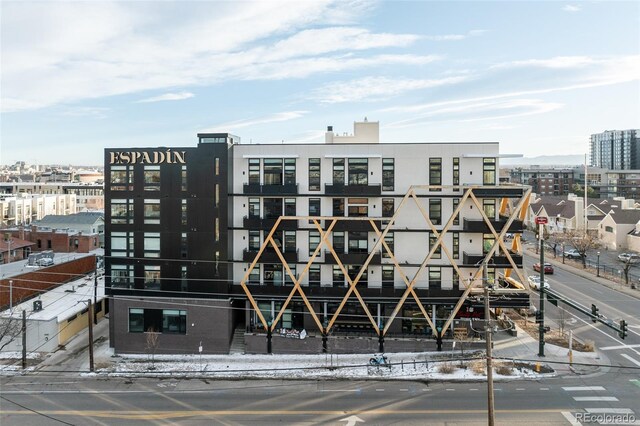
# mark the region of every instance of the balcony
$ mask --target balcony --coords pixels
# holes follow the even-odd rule
[[[488,187],[474,188],[473,193],[476,197],[485,198],[514,198],[521,197],[524,193],[524,188],[520,187],[502,186],[497,186],[493,187]]]
[[[337,253],[343,265],[362,265],[366,260],[370,253]],[[334,265],[338,263],[331,252],[325,250],[325,264],[329,264]],[[375,253],[368,265],[381,265],[381,253]]]
[[[271,230],[275,224],[278,218],[271,218],[249,217],[245,216],[243,219],[243,228],[248,229]],[[279,225],[278,230],[298,230],[298,220],[282,220]]]
[[[468,254],[467,252],[463,252],[463,262],[464,266],[477,266],[481,265],[484,259],[485,255],[481,254]],[[488,265],[491,267],[512,268],[511,264],[508,260],[506,256],[494,256],[489,259]],[[520,268],[523,263],[522,259],[522,255],[510,253],[513,260],[516,266]]]
[[[338,220],[334,226],[332,231],[342,232],[342,231],[365,232],[374,232],[373,228],[369,220]],[[378,230],[382,230],[382,224],[380,220],[373,220]],[[330,220],[325,220],[325,230],[331,222]]]
[[[467,232],[490,233],[489,228],[484,220],[480,219],[469,219],[465,218],[463,221],[463,231]],[[513,220],[507,232],[514,233],[521,233],[523,230],[523,222],[520,220]],[[500,233],[506,224],[507,220],[505,219],[501,219],[497,220],[492,220],[490,221],[496,232]]]
[[[264,249],[258,261],[260,263],[281,263],[280,259],[275,251],[272,247]],[[245,249],[243,252],[243,262],[252,262],[256,257],[258,253],[258,250],[249,250]],[[282,254],[287,263],[292,263],[298,262],[298,251],[285,252]]]
[[[267,185],[256,184],[243,184],[243,194],[248,195],[266,195],[264,196],[273,195],[275,196],[280,195],[298,195],[298,185],[296,184]]]
[[[332,196],[338,195],[349,196],[359,196],[366,197],[377,196],[381,196],[381,184],[359,185],[330,184],[325,184],[325,195]]]

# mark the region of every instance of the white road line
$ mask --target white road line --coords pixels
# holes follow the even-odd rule
[[[430,392],[431,390],[432,389],[423,388],[425,389],[421,389],[426,392]]]
[[[410,389],[402,388],[404,389],[399,389],[399,391],[404,392],[408,392],[409,390]]]
[[[543,387],[544,388],[540,388],[540,390],[547,391],[549,390],[549,388]]]
[[[620,355],[624,357],[633,363],[639,366],[640,366],[640,361],[637,360],[626,354],[622,354]]]
[[[318,391],[321,392],[359,392],[359,389],[322,389]]]
[[[618,398],[614,397],[608,397],[604,396],[606,397],[574,397],[572,398],[576,401],[619,401]]]
[[[604,391],[605,389],[604,387],[600,386],[585,386],[581,387],[563,387],[562,389],[566,391]]]
[[[615,346],[601,347],[600,350],[605,350],[603,351],[612,350],[624,349],[635,348],[640,348],[640,344],[635,344],[631,345],[621,345]]]
[[[522,388],[516,388],[516,391],[523,391],[526,389]]]
[[[450,388],[446,389],[446,391],[455,391],[455,389],[451,389]]]
[[[385,390],[383,389],[375,389],[375,391],[379,392],[383,392]]]
[[[478,389],[474,388],[468,390],[472,391],[478,391]]]
[[[588,413],[599,414],[635,414],[633,410],[625,408],[585,408],[585,409]]]
[[[573,426],[581,426],[582,424],[578,421],[576,419],[570,412],[563,412],[565,411],[561,412],[561,413],[569,423]]]

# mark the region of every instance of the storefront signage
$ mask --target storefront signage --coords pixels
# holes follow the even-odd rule
[[[185,155],[186,151],[177,151],[167,150],[165,151],[134,151],[114,152],[110,152],[110,164],[185,164]]]

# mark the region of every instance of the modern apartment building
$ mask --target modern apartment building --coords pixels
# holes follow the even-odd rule
[[[66,215],[75,213],[76,207],[76,198],[75,194],[30,194],[18,193],[14,195],[8,194],[0,194],[0,199],[1,227],[9,227],[23,225],[28,225],[35,221],[40,220],[47,215]]]
[[[104,210],[104,187],[102,183],[90,183],[78,182],[74,183],[62,182],[0,182],[0,194],[11,194],[15,195],[20,194],[45,195],[52,194],[64,194],[75,195],[74,209],[70,212],[72,213],[87,211]]]
[[[638,142],[638,136],[640,129],[630,129],[628,130],[613,130],[591,135],[590,142],[590,165],[601,168],[621,170],[632,169],[640,169],[640,145]]]
[[[566,195],[572,192],[574,183],[581,183],[574,180],[574,174],[577,169],[569,168],[543,168],[537,167],[525,168],[519,167],[511,170],[510,174],[512,183],[517,183],[530,185],[534,193],[541,195]]]
[[[323,144],[241,144],[239,138],[228,134],[200,134],[197,148],[105,149],[106,242],[105,249],[107,295],[111,296],[110,338],[116,352],[145,352],[145,331],[161,332],[159,352],[189,353],[228,353],[234,330],[243,330],[247,352],[270,351],[272,332],[287,330],[310,336],[306,339],[280,339],[273,351],[304,352],[370,350],[385,336],[411,337],[413,344],[432,340],[450,318],[482,316],[482,302],[466,289],[483,278],[477,271],[496,240],[484,218],[498,231],[521,232],[523,223],[516,219],[506,231],[506,205],[501,199],[511,199],[511,211],[528,192],[521,186],[498,186],[498,143],[379,143],[377,122],[356,122],[354,135],[338,136],[329,127]],[[503,271],[521,267],[523,258],[516,252],[507,254],[502,247],[491,259],[487,274],[492,283],[502,278]],[[505,283],[506,293],[496,301],[497,306],[528,306],[528,296]],[[357,341],[338,340],[343,333],[363,337]],[[444,247],[435,248],[441,233]],[[409,298],[406,282],[413,281]]]

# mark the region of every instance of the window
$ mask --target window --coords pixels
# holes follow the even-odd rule
[[[393,191],[394,189],[395,172],[394,159],[392,158],[386,158],[382,160],[382,191]]]
[[[321,163],[319,158],[309,158],[309,191],[321,191]]]
[[[452,272],[453,276],[452,283],[452,288],[457,289],[459,288],[460,282],[459,276],[457,271],[454,268]]]
[[[256,264],[252,270],[251,271],[248,278],[248,284],[251,285],[260,285],[260,264]]]
[[[134,237],[132,231],[126,232],[111,232],[111,255],[115,257],[134,257]],[[48,240],[49,245],[52,240]]]
[[[430,289],[434,289],[441,288],[441,268],[439,267],[429,267],[429,287]]]
[[[394,211],[395,211],[394,206],[394,199],[392,198],[383,198],[382,201],[382,217],[393,217]]]
[[[483,254],[487,254],[491,249],[495,241],[494,235],[490,234],[483,234]]]
[[[368,159],[365,158],[363,159],[350,158],[348,161],[349,167],[349,185],[368,185]]]
[[[158,290],[161,288],[160,279],[160,269],[161,269],[159,265],[144,265],[144,288],[147,289]]]
[[[282,185],[284,181],[283,176],[283,159],[263,159],[264,177],[264,185]]]
[[[255,184],[259,185],[260,183],[260,159],[249,159],[249,184]]]
[[[249,198],[248,203],[249,214],[249,218],[259,218],[260,216],[260,199],[258,198]]]
[[[215,240],[217,243],[220,239],[220,220],[217,216],[214,220],[214,234]]]
[[[216,157],[215,160],[215,166],[214,164],[215,170],[215,175],[218,176],[220,175],[220,159]]]
[[[453,201],[452,209],[452,214],[455,212],[458,207],[460,203],[460,199],[458,198],[454,198]],[[453,225],[459,225],[460,221],[459,220],[460,216],[458,211],[458,214],[456,214],[453,220]]]
[[[319,216],[321,215],[320,210],[320,202],[321,202],[320,198],[310,198],[309,201],[309,216]]]
[[[320,265],[315,264],[311,264],[309,268],[308,273],[308,278],[309,286],[312,287],[320,287],[321,283],[321,276]]]
[[[144,309],[130,308],[129,311],[129,333],[142,333],[145,331],[144,326]]]
[[[344,232],[333,232],[333,246],[334,250],[337,254],[341,254],[345,252],[345,236]]]
[[[297,252],[296,251],[296,231],[284,231],[284,252],[293,253]]]
[[[317,231],[309,231],[309,255],[311,256],[314,252],[320,243],[320,233]]]
[[[391,252],[392,254],[394,250],[394,233],[392,232],[388,232],[384,240],[388,247]],[[391,256],[387,253],[386,249],[383,249],[382,253],[382,257],[386,258],[390,258]]]
[[[113,199],[111,203],[111,224],[134,224],[134,218],[133,199]]]
[[[155,258],[160,257],[160,233],[152,233],[144,232],[144,257],[153,257]]]
[[[394,266],[392,265],[382,265],[382,288],[393,288],[394,286]]]
[[[162,310],[162,333],[179,334],[186,334],[186,311],[182,310]]]
[[[155,332],[173,334],[186,334],[186,310],[172,310],[129,308],[129,333]]]
[[[129,191],[133,190],[133,166],[112,166],[111,169],[110,182],[112,191]]]
[[[489,220],[494,220],[495,218],[496,211],[495,200],[493,199],[483,199],[483,210],[485,214]]]
[[[144,224],[160,224],[160,217],[161,213],[160,206],[160,199],[144,199]]]
[[[361,267],[360,265],[346,265],[348,275],[352,282],[356,279],[357,275],[360,273]],[[362,275],[358,281],[358,285],[367,286],[368,282],[368,270],[364,268]]]
[[[181,190],[183,191],[187,191],[187,166],[181,166]]]
[[[260,242],[260,231],[258,230],[251,230],[247,232],[249,232],[248,239],[248,250],[251,251],[255,251],[257,252],[260,248],[261,243]]]
[[[613,227],[609,226],[605,226],[605,231],[611,233],[613,233]]]
[[[345,285],[345,279],[344,275],[342,271],[338,265],[333,265],[333,269],[332,273],[333,277],[333,287],[344,287]]]
[[[344,216],[345,214],[345,206],[344,199],[342,198],[335,198],[332,200],[333,212],[333,216]]]
[[[214,201],[214,205],[217,209],[219,207],[220,195],[220,185],[216,183],[215,186]]]
[[[127,288],[132,289],[134,286],[134,274],[133,265],[125,265],[111,264],[111,288]]]
[[[368,217],[368,198],[348,198],[348,217]]]
[[[429,199],[429,218],[433,225],[440,225],[442,218],[442,199]]]
[[[453,259],[459,259],[460,241],[459,236],[459,232],[452,232],[452,255]]]
[[[287,269],[283,267],[284,281],[284,286],[294,286],[294,282],[289,275],[286,270]],[[298,279],[296,270],[297,270],[295,263],[288,266],[290,270],[292,275],[297,279]]]
[[[429,185],[437,186],[442,185],[442,158],[429,158]],[[430,189],[433,191],[441,191],[441,188]]]
[[[429,232],[429,247],[430,251],[431,249],[435,244],[437,239],[435,233]],[[440,244],[434,252],[432,259],[440,259],[441,257],[442,245]]]
[[[458,157],[454,157],[453,160],[453,179],[452,181],[453,185],[459,185],[460,183],[460,158]],[[461,188],[457,187],[454,187],[454,191],[457,191]]]
[[[333,185],[344,185],[345,181],[345,159],[333,159]]]
[[[276,219],[280,216],[282,216],[282,212],[283,198],[264,198],[264,219]]]
[[[296,199],[294,198],[285,198],[284,201],[284,215],[287,216],[295,216],[296,214]]]
[[[181,257],[183,258],[187,258],[188,254],[188,242],[187,233],[181,233],[181,240],[180,247]]]
[[[188,216],[187,211],[188,213],[188,207],[187,209],[188,204],[186,199],[182,199],[181,202],[181,224],[183,225],[187,225],[188,221]]]
[[[483,185],[496,185],[496,158],[483,158]]]
[[[284,185],[296,185],[296,158],[285,158],[284,161]]]
[[[368,253],[368,232],[348,232],[349,239],[348,244],[349,249],[349,253]]]
[[[160,166],[144,166],[144,189],[148,191],[151,190],[155,191],[160,189]]]

